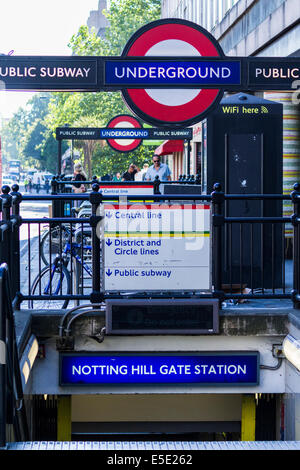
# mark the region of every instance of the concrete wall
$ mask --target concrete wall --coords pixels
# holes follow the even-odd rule
[[[290,31],[296,29],[300,19],[300,2],[297,0],[264,0],[254,1],[240,0],[228,13],[220,23],[213,28],[212,33],[220,43],[226,55],[237,56],[262,55],[282,55],[287,56],[300,49],[300,37]],[[277,54],[280,42],[283,42],[285,51],[281,54]],[[277,47],[273,49],[273,54],[269,47],[276,40]]]
[[[93,395],[72,396],[72,421],[79,422],[87,422],[150,421],[158,422],[163,421],[241,421],[242,395],[206,395],[192,394],[188,396],[184,395],[157,395],[101,395],[101,397]]]
[[[172,386],[164,385],[158,387],[154,386],[128,386],[122,389],[109,386],[72,386],[59,387],[59,357],[54,339],[45,340],[45,359],[36,359],[31,374],[31,379],[28,386],[25,390],[25,394],[68,394],[72,395],[83,394],[106,394],[110,393],[117,394],[193,394],[197,393],[214,394],[268,393],[282,393],[286,392],[285,383],[285,360],[278,370],[268,370],[264,369],[260,371],[260,383],[256,386],[210,386],[200,387],[181,385]],[[274,367],[278,362],[272,355],[272,344],[279,344],[282,339],[272,336],[263,337],[249,336],[244,337],[204,336],[142,336],[106,337],[103,343],[98,343],[83,336],[76,338],[75,350],[80,351],[100,352],[135,351],[151,351],[155,352],[162,351],[190,351],[259,351],[261,364]]]

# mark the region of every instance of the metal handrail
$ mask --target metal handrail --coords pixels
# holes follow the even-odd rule
[[[213,271],[215,279],[213,291],[208,294],[201,293],[201,295],[217,297],[222,301],[229,299],[249,299],[278,298],[290,299],[300,306],[300,270],[297,266],[298,254],[300,255],[300,217],[299,211],[300,193],[298,184],[294,184],[294,191],[289,194],[226,194],[222,192],[220,184],[215,184],[213,193],[207,194],[147,194],[129,195],[125,196],[127,202],[131,204],[136,201],[140,204],[143,199],[146,204],[165,201],[169,203],[177,201],[191,203],[207,202],[211,204],[212,210],[212,249],[214,254],[213,258],[214,262]],[[280,225],[289,224],[293,225],[295,246],[299,246],[294,253],[294,271],[292,291],[286,292],[284,284],[283,292],[275,291],[272,286],[272,293],[262,284],[263,293],[259,295],[253,288],[250,295],[246,291],[241,293],[224,291],[223,284],[222,270],[227,259],[223,260],[224,253],[221,241],[224,234],[224,228],[237,224],[244,226],[248,223],[253,224],[258,223]],[[102,195],[101,190],[101,184],[94,181],[90,192],[80,194],[68,193],[40,195],[21,195],[21,201],[47,200],[52,201],[90,201],[90,217],[61,216],[42,218],[26,218],[16,221],[16,226],[20,223],[27,224],[29,228],[31,223],[52,225],[59,224],[79,225],[86,224],[91,227],[91,237],[94,243],[92,251],[93,279],[93,286],[92,291],[96,295],[89,298],[94,303],[98,303],[109,297],[114,297],[119,293],[106,293],[100,291],[100,255],[98,256],[100,242],[96,234],[96,226],[99,218],[96,214],[100,203],[120,201],[120,195]],[[235,200],[290,201],[294,204],[294,214],[290,217],[273,216],[239,217],[226,217],[226,202]],[[18,301],[31,300],[52,299],[53,295],[43,296],[31,295],[30,291],[24,295],[17,289],[13,290],[18,297]],[[70,300],[89,299],[88,295],[79,295],[74,293],[55,296],[57,300]],[[4,219],[4,223],[9,224],[13,229],[14,206],[21,202],[19,198],[12,196],[12,214]],[[197,291],[188,293],[184,292],[184,295],[198,295]],[[135,294],[138,298],[148,294],[140,292]],[[9,202],[7,190],[3,202]],[[18,195],[16,186],[13,195]],[[180,294],[174,291],[171,296]],[[119,294],[124,299],[124,292]],[[271,272],[273,287],[273,271]],[[167,296],[171,294],[167,292],[163,293]],[[157,294],[152,292],[151,297]]]
[[[20,366],[17,348],[16,335],[10,287],[10,279],[8,265],[4,263],[0,265],[0,341],[5,351],[5,360],[0,365],[1,372],[0,377],[0,447],[6,446],[6,428],[7,424],[14,424],[16,437],[20,440],[29,440],[29,434],[22,385]]]

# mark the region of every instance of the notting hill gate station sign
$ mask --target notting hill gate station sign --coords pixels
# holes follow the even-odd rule
[[[121,91],[126,104],[133,113],[147,123],[155,126],[170,127],[182,127],[191,125],[204,119],[219,103],[225,91],[291,90],[300,78],[300,60],[296,58],[226,57],[218,43],[213,36],[197,24],[182,19],[162,19],[148,24],[140,29],[130,38],[120,57],[60,56],[0,56],[0,79],[2,83],[2,89],[9,90],[58,91],[81,92]]]

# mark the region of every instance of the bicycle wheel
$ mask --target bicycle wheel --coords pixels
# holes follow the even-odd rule
[[[70,230],[62,225],[51,228],[51,264],[57,255],[61,255],[61,251],[62,251],[65,245],[69,241],[70,235]],[[42,236],[40,247],[41,258],[46,266],[49,265],[50,259],[50,230],[47,230]]]
[[[70,294],[71,290],[71,284],[70,273],[64,265],[53,266],[46,266],[35,279],[32,285],[31,291],[31,295],[41,296],[44,295],[51,295],[51,299],[42,299],[30,300],[30,308],[35,309],[66,309],[70,300],[63,300],[55,298],[56,296]]]

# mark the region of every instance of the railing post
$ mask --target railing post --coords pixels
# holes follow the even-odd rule
[[[221,183],[215,183],[213,187],[214,191],[211,193],[212,199],[212,254],[213,264],[212,268],[213,276],[213,282],[214,286],[213,291],[213,296],[219,298],[219,305],[221,309],[222,302],[224,298],[224,293],[222,289],[222,228],[224,224],[224,217],[222,214],[222,209],[224,201],[224,194],[221,190]]]
[[[2,222],[8,226],[2,233],[2,258],[1,263],[6,263],[10,270],[11,266],[11,246],[10,227],[10,223],[11,225],[10,219],[12,203],[12,196],[9,194],[10,190],[9,186],[6,185],[2,187],[2,196],[1,194],[2,202]]]
[[[22,196],[19,192],[19,184],[13,184],[11,193],[12,199],[12,248],[12,262],[10,270],[11,272],[11,278],[12,298],[14,299],[17,293],[20,293],[20,230],[20,226],[22,222],[20,215],[20,204],[22,200]]]
[[[101,216],[97,215],[98,208],[102,201],[102,195],[99,191],[100,186],[96,182],[92,186],[92,191],[90,194],[90,202],[92,205],[92,214],[90,218],[90,223],[92,230],[92,292],[90,298],[92,304],[100,303],[103,299],[103,295],[101,292],[101,277],[100,248],[100,239],[97,232],[97,226],[102,218]]]
[[[63,215],[64,201],[56,199],[53,199],[52,204],[52,217],[55,218],[59,217],[63,217]],[[60,179],[59,175],[52,177],[51,184],[51,194],[53,195],[61,194],[59,180]]]
[[[294,308],[300,309],[300,183],[294,183],[294,190],[291,194],[291,198],[293,205],[293,214],[291,217],[293,228],[293,284],[292,297]]]
[[[158,174],[155,178],[154,183],[154,194],[161,194],[159,190],[159,188],[161,181],[160,182]]]
[[[7,387],[6,358],[7,355],[6,350],[6,317],[4,305],[4,283],[5,269],[0,265],[0,330],[0,447],[4,447],[6,444],[6,393]]]

